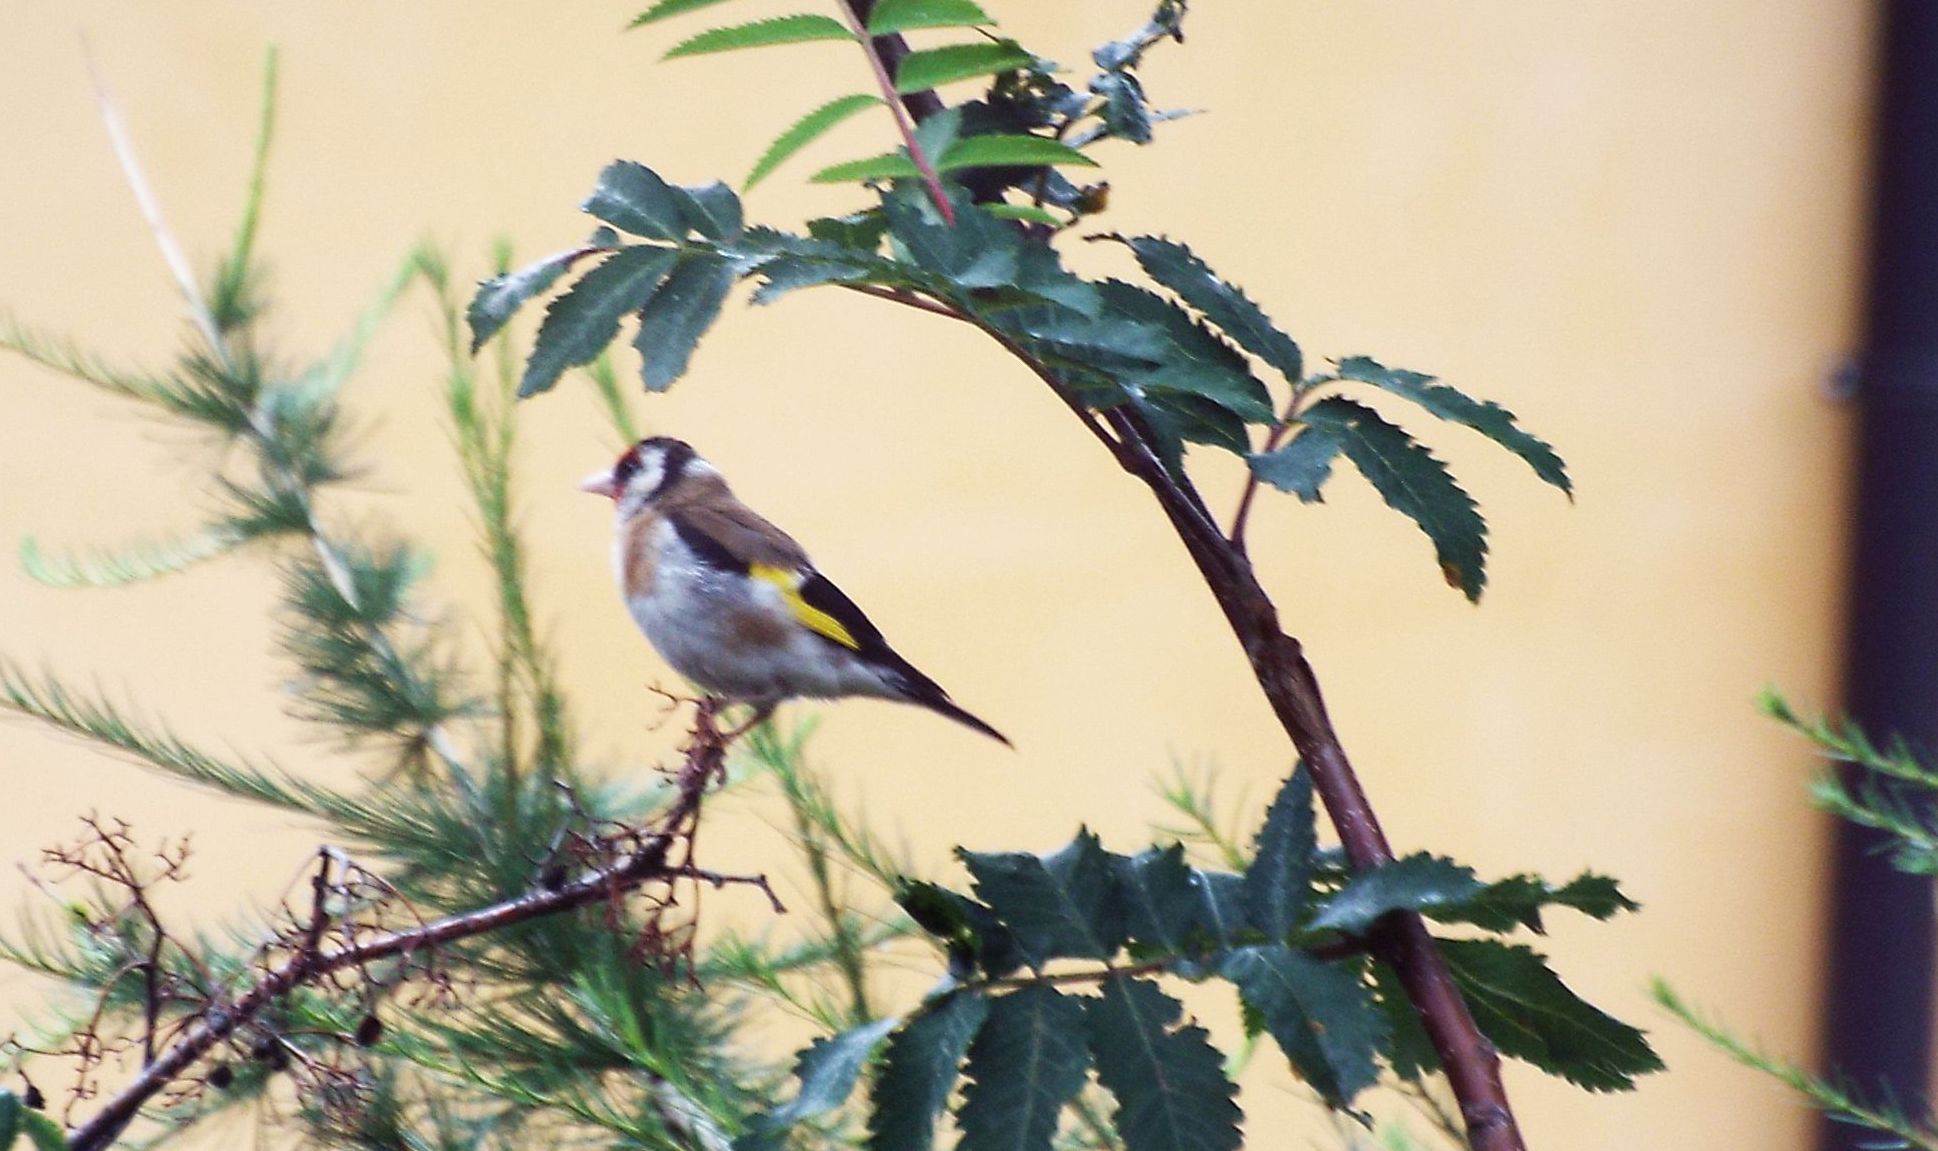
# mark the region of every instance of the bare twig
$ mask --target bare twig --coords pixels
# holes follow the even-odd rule
[[[69,1135],[70,1151],[105,1151],[149,1100],[166,1090],[198,1061],[296,988],[384,960],[420,958],[451,942],[500,932],[512,926],[582,908],[607,904],[646,884],[696,881],[717,887],[735,883],[761,889],[777,913],[785,910],[764,876],[731,875],[700,869],[688,859],[675,865],[670,857],[677,843],[690,844],[705,790],[724,772],[727,743],[704,721],[696,729],[676,778],[674,800],[651,826],[628,832],[629,851],[573,879],[483,908],[395,930],[364,934],[345,930],[333,945],[330,928],[338,922],[330,907],[338,858],[329,848],[321,851],[310,881],[312,904],[287,958],[261,972],[253,983],[231,999],[206,1004],[199,1017],[144,1066],[140,1074]],[[686,938],[691,930],[662,932],[665,938]],[[656,914],[675,905],[670,897],[657,903]]]

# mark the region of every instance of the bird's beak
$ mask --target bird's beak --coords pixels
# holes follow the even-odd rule
[[[618,491],[612,474],[609,470],[588,475],[577,484],[581,491],[604,496],[613,499],[617,499]]]

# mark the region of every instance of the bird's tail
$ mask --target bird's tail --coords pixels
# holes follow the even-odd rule
[[[1013,748],[1013,744],[1003,735],[986,722],[955,704],[944,695],[939,695],[933,698],[913,698],[911,701],[964,725]]]
[[[889,668],[888,682],[902,701],[926,708],[955,721],[1013,748],[1009,740],[990,725],[954,703],[942,687],[892,651],[885,651],[881,657]]]

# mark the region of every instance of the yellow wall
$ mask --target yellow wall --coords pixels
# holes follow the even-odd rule
[[[1591,1097],[1516,1067],[1510,1081],[1534,1147],[1800,1148],[1807,1121],[1790,1099],[1686,1038],[1642,994],[1658,972],[1781,1051],[1809,1052],[1824,828],[1802,801],[1807,757],[1748,707],[1766,682],[1827,700],[1834,666],[1846,422],[1820,388],[1851,335],[1860,234],[1867,12],[1839,0],[1202,4],[1187,49],[1156,52],[1146,79],[1161,103],[1208,108],[1147,151],[1110,153],[1114,227],[1177,232],[1288,323],[1312,357],[1370,353],[1502,401],[1563,450],[1579,483],[1573,508],[1474,437],[1434,436],[1480,496],[1496,532],[1489,595],[1477,611],[1438,582],[1424,540],[1350,477],[1317,509],[1272,498],[1256,521],[1257,558],[1326,682],[1339,727],[1398,846],[1449,852],[1492,872],[1594,868],[1621,876],[1647,910],[1613,925],[1554,924],[1558,967],[1591,999],[1651,1028],[1673,1070],[1626,1097]],[[649,407],[652,426],[698,443],[751,500],[795,531],[910,655],[1017,740],[1015,755],[917,712],[858,702],[829,712],[818,748],[847,795],[933,860],[950,844],[1051,847],[1083,819],[1126,846],[1160,813],[1144,784],[1175,761],[1215,761],[1257,805],[1288,766],[1286,749],[1206,595],[1150,505],[1030,379],[968,333],[867,301],[809,294],[760,312],[733,306],[677,392]],[[535,253],[583,234],[574,206],[607,159],[637,157],[684,181],[739,174],[792,110],[861,82],[859,63],[831,45],[659,67],[665,36],[621,35],[627,4],[58,5],[0,5],[0,306],[133,360],[180,347],[172,289],[122,185],[96,118],[77,31],[116,91],[176,230],[206,267],[240,201],[262,46],[283,46],[284,103],[264,242],[291,352],[319,351],[422,235],[472,260],[501,232]],[[133,591],[58,594],[0,571],[0,651],[128,692],[196,738],[313,764],[322,753],[289,722],[267,717],[269,578],[253,563],[230,563]],[[100,543],[183,525],[213,449],[18,363],[0,360],[0,537]],[[559,395],[525,408],[527,503],[546,615],[597,746],[619,763],[650,754],[643,683],[666,674],[632,632],[606,582],[606,510],[570,487],[615,446],[583,395]],[[16,724],[0,726],[0,855],[25,860],[87,809],[128,816],[148,835],[194,828],[202,854],[192,905],[208,920],[286,880],[314,833],[162,783]],[[439,585],[477,608],[481,587],[436,405],[437,352],[419,300],[381,338],[351,396],[375,470],[352,503],[403,520],[440,550]],[[1140,18],[1142,1],[994,5],[1025,42],[1069,61]],[[843,193],[801,189],[799,163],[750,198],[754,215],[784,223],[845,202]],[[1268,1121],[1308,1114],[1258,1078],[1245,1103]],[[884,124],[857,121],[820,159],[881,147]],[[1220,467],[1210,488],[1228,505],[1235,471]]]

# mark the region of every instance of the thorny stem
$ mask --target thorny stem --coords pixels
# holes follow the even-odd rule
[[[1318,681],[1298,641],[1281,630],[1276,605],[1258,581],[1242,548],[1220,530],[1191,481],[1165,467],[1153,449],[1147,428],[1122,408],[1105,409],[1100,421],[1051,370],[1013,340],[967,313],[942,305],[946,314],[979,327],[1039,377],[1110,452],[1121,468],[1150,489],[1228,620],[1274,713],[1309,770],[1353,869],[1364,871],[1393,861],[1393,852],[1330,721]],[[1378,923],[1369,937],[1373,953],[1394,968],[1414,1005],[1453,1090],[1473,1151],[1526,1151],[1502,1082],[1497,1050],[1479,1031],[1443,956],[1417,912],[1393,912]],[[870,293],[931,312],[939,310],[892,293]]]
[[[778,911],[780,907],[764,877],[723,875],[668,861],[675,842],[689,838],[706,788],[724,768],[726,744],[704,723],[698,727],[678,777],[675,800],[641,839],[641,848],[620,862],[593,870],[552,890],[541,889],[482,908],[348,942],[332,951],[323,946],[330,919],[326,903],[333,852],[323,850],[311,883],[314,902],[295,954],[267,972],[232,1001],[210,1003],[200,1018],[180,1032],[173,1044],[144,1066],[139,1075],[68,1136],[69,1151],[105,1151],[146,1104],[202,1057],[294,989],[338,972],[389,959],[422,956],[455,941],[496,933],[516,925],[602,903],[645,884],[687,878],[714,884],[742,883],[762,889]]]

